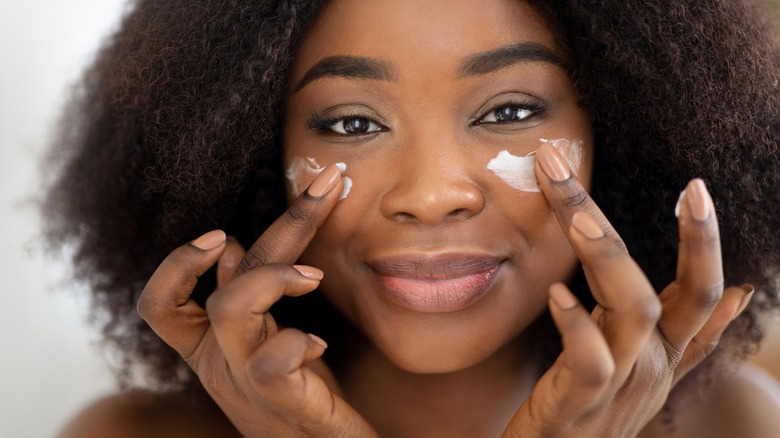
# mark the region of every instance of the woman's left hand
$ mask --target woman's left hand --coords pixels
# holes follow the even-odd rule
[[[712,352],[730,321],[742,311],[750,299],[752,290],[749,286],[724,288],[719,233],[714,206],[703,182],[697,179],[689,183],[679,201],[679,249],[676,279],[658,295],[637,263],[630,257],[621,239],[552,146],[546,143],[537,153],[537,174],[540,185],[572,246],[580,259],[597,305],[589,315],[565,286],[557,283],[550,288],[550,310],[563,341],[563,351],[554,364],[541,378],[530,396],[511,420],[504,433],[505,437],[578,436],[636,436],[662,408],[673,385]]]

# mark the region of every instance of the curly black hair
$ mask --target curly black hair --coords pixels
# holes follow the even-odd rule
[[[76,89],[53,148],[45,210],[47,240],[54,247],[70,246],[78,278],[89,284],[106,341],[120,353],[119,378],[127,386],[139,375],[158,388],[197,387],[198,381],[175,352],[164,344],[138,316],[134,307],[145,282],[169,251],[206,231],[220,227],[248,247],[285,208],[280,131],[289,68],[304,33],[316,18],[323,1],[136,0]],[[535,0],[531,2],[549,22],[568,58],[569,73],[593,121],[596,146],[591,194],[624,239],[630,251],[658,289],[674,279],[678,225],[670,213],[683,187],[692,177],[703,177],[712,193],[721,227],[726,284],[752,283],[757,289],[750,307],[729,328],[719,348],[721,356],[741,357],[755,347],[762,337],[760,316],[780,304],[780,162],[778,158],[779,50],[765,10],[747,1],[703,0]],[[336,311],[312,319],[302,307],[328,305],[314,293],[309,301],[296,301],[294,313],[282,307],[273,314],[286,323],[320,333],[340,329],[346,324]],[[199,285],[196,298],[203,301],[214,284],[207,277]],[[555,333],[549,329],[548,345],[556,345]],[[590,294],[581,286],[577,291],[583,301]],[[328,353],[334,362],[339,349]]]

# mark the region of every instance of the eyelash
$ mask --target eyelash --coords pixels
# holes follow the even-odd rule
[[[535,99],[531,102],[529,101],[523,102],[511,101],[505,102],[492,106],[486,111],[479,111],[470,124],[471,126],[486,125],[501,125],[526,122],[533,118],[543,115],[546,109],[546,105],[544,101]],[[518,120],[498,121],[484,121],[489,115],[496,115],[497,111],[511,107],[515,111],[524,110],[530,113]]]
[[[306,124],[307,128],[316,132],[326,133],[344,136],[358,136],[374,134],[378,132],[388,131],[386,127],[372,118],[361,114],[348,114],[330,117],[324,117],[315,112],[313,112]],[[376,130],[359,134],[340,133],[333,130],[333,129],[338,123],[356,119],[368,121],[369,127],[374,124],[378,129]]]
[[[323,117],[315,111],[309,118],[306,124],[307,128],[313,131],[323,133],[349,137],[356,137],[374,134],[388,130],[389,129],[372,118],[359,113],[341,115],[330,117]],[[540,116],[545,112],[546,106],[544,102],[539,100],[534,102],[506,102],[493,106],[489,110],[482,112],[469,123],[471,126],[486,125],[501,125],[526,122],[530,119]],[[373,130],[363,133],[352,134],[345,132],[338,132],[334,130],[335,125],[351,120],[362,120],[367,122],[370,130],[374,126]],[[517,120],[499,121],[483,121],[490,115],[496,115],[498,111],[507,108],[512,108],[514,112],[526,110],[529,114]]]

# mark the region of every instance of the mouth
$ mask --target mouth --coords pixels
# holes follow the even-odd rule
[[[403,255],[373,260],[368,263],[374,272],[374,276],[386,298],[393,303],[409,310],[430,313],[452,312],[464,309],[477,301],[487,293],[494,280],[503,260],[497,257],[490,256],[447,253],[432,255]]]

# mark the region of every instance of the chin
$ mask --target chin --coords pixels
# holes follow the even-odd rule
[[[503,337],[495,336],[487,337],[465,331],[458,333],[447,333],[443,336],[427,331],[412,331],[411,336],[396,335],[391,339],[373,339],[373,343],[391,363],[400,369],[411,373],[424,374],[440,374],[458,372],[479,364],[493,356],[497,351],[511,342],[512,336]]]

